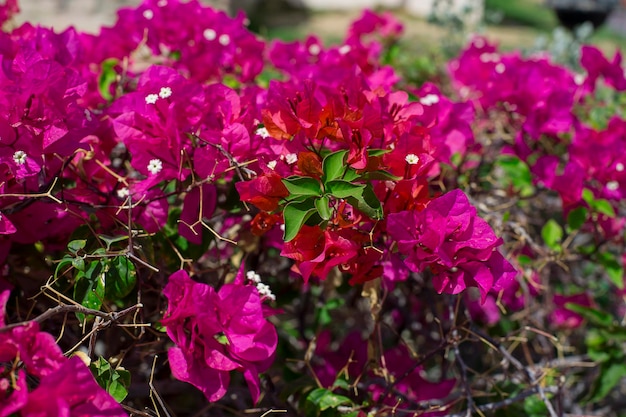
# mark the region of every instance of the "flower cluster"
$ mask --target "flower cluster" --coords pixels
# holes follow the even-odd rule
[[[616,284],[622,279],[624,262],[601,251],[603,243],[624,244],[623,202],[626,195],[626,113],[615,112],[610,98],[624,93],[626,82],[620,53],[608,60],[596,48],[584,47],[580,64],[586,75],[553,64],[548,57],[505,53],[478,36],[447,66],[459,100],[447,95],[448,86],[428,82],[412,87],[390,63],[403,28],[392,15],[365,11],[338,45],[326,45],[315,36],[296,42],[264,41],[247,29],[243,13],[233,18],[193,0],[146,0],[138,7],[121,9],[114,25],[92,35],[69,29],[61,33],[27,24],[0,35],[0,274],[23,286],[15,271],[32,270],[19,256],[66,249],[70,251],[59,263],[33,262],[50,281],[24,285],[24,293],[53,291],[87,308],[111,308],[109,329],[122,324],[117,312],[133,300],[160,318],[163,295],[169,304],[161,322],[168,333],[138,331],[134,336],[151,340],[132,345],[144,357],[167,347],[171,375],[198,388],[208,401],[229,400],[226,394],[235,371],[242,374],[255,403],[265,400],[259,374],[269,371],[276,354],[304,355],[320,391],[346,390],[339,375],[359,387],[360,415],[401,409],[431,412],[430,401],[440,401],[443,412],[456,404],[468,397],[472,389],[460,345],[475,337],[460,319],[468,309],[467,319],[496,326],[506,310],[520,311],[536,297],[552,304],[543,318],[556,328],[576,328],[595,305],[593,297],[570,282],[546,293],[541,269],[548,263],[581,259],[602,262]],[[78,358],[65,358],[53,337],[32,323],[0,329],[0,415],[36,415],[47,410],[60,415],[124,415],[119,405],[100,388]],[[524,198],[544,197],[560,206],[545,213],[556,219],[541,231],[543,241],[512,231],[518,213],[533,210],[518,201],[520,186],[531,190]],[[306,415],[325,411],[306,384],[287,401],[307,404]],[[342,344],[332,340],[327,328],[338,321],[334,309],[347,316]],[[411,350],[422,350],[421,342],[455,354],[452,359],[434,353],[418,360]],[[68,318],[66,338],[78,338],[91,317],[82,317],[82,326]],[[576,241],[578,232],[589,245],[573,257],[561,247]],[[278,303],[293,320],[269,320],[275,311],[263,303]],[[14,0],[0,7],[0,23],[18,10]],[[518,174],[520,182],[505,182],[505,169]],[[447,362],[460,364],[462,372],[454,375]],[[431,297],[434,293],[463,294],[459,297]],[[94,325],[92,343],[105,327]],[[513,200],[491,210],[493,200]],[[0,306],[6,305],[9,292],[1,291]],[[541,227],[528,220],[529,234]]]
[[[277,344],[277,336],[275,328],[266,318],[267,314],[262,305],[258,290],[253,286],[240,283],[226,284],[216,291],[211,286],[193,281],[186,272],[181,270],[170,276],[164,292],[169,302],[168,309],[161,323],[167,327],[168,334],[176,346],[169,349],[168,356],[173,375],[178,379],[189,383],[199,388],[210,401],[216,401],[225,395],[230,379],[230,371],[234,370],[242,372],[248,384],[254,403],[258,400],[260,393],[259,373],[264,372],[272,364]]]
[[[3,365],[0,380],[0,416],[20,415],[24,416],[53,415],[109,417],[122,417],[127,415],[119,404],[97,384],[89,369],[79,356],[65,357],[51,334],[40,331],[38,323],[34,321],[5,330],[5,308],[11,291],[4,280],[0,280],[0,361]],[[39,378],[39,384],[33,389],[29,387],[29,378]],[[23,367],[14,366],[21,361]]]
[[[459,190],[454,190],[438,198],[432,200],[422,212],[402,212],[390,214],[388,218],[389,232],[392,238],[398,242],[399,251],[406,256],[405,262],[413,272],[421,272],[428,266],[433,274],[433,283],[437,291],[456,294],[470,286],[479,288],[483,301],[490,290],[499,291],[508,287],[515,279],[516,272],[512,265],[495,249],[502,241],[495,236],[488,223],[476,216],[476,209],[472,207],[464,193]]]

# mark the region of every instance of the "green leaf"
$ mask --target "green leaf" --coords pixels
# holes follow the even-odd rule
[[[109,260],[109,269],[106,274],[106,299],[113,300],[124,298],[132,291],[136,284],[136,272],[134,264],[125,256],[119,256]]]
[[[599,262],[604,268],[612,283],[615,284],[621,291],[624,287],[624,268],[620,263],[615,255],[609,252],[600,252],[597,256]]]
[[[565,308],[581,315],[588,320],[594,324],[598,325],[598,326],[607,328],[612,326],[614,322],[614,319],[612,315],[608,313],[589,307],[584,306],[574,303],[566,303]]]
[[[65,255],[60,261],[57,265],[57,266],[55,270],[54,277],[55,279],[71,270],[73,266],[73,263],[75,258],[69,256],[69,255]]]
[[[547,408],[543,400],[538,396],[530,396],[524,400],[523,407],[525,413],[527,417],[543,417],[548,415]]]
[[[342,177],[347,168],[344,163],[344,159],[348,152],[347,150],[340,150],[327,155],[324,159],[322,165],[323,175],[322,179],[325,185],[330,181],[332,181]]]
[[[354,168],[348,167],[345,172],[341,178],[345,181],[352,182],[356,180],[361,179],[362,176],[359,174],[357,172]]]
[[[610,217],[616,217],[615,211],[613,207],[609,201],[604,199],[596,199],[592,191],[588,189],[584,189],[582,194],[583,200],[591,207],[592,211],[604,214]]]
[[[98,236],[101,240],[105,242],[107,251],[111,250],[111,246],[115,243],[122,242],[127,240],[130,238],[126,235],[116,236],[98,235]]]
[[[368,157],[374,157],[383,155],[388,153],[391,152],[391,149],[368,149],[367,151]]]
[[[68,250],[73,254],[75,255],[80,251],[81,251],[85,248],[87,241],[83,239],[79,239],[81,240],[74,240],[69,242],[67,246]]]
[[[348,201],[360,211],[365,214],[369,217],[373,219],[379,220],[383,218],[383,211],[382,206],[376,195],[370,183],[364,189],[362,194],[360,198],[352,200],[348,198]]]
[[[98,80],[98,88],[101,95],[105,100],[110,101],[113,97],[110,91],[110,87],[117,79],[118,74],[115,69],[119,61],[115,58],[110,58],[103,61],[101,65],[101,71],[100,76]]]
[[[593,389],[592,389],[586,402],[593,403],[601,400],[607,396],[614,387],[620,382],[622,378],[626,376],[626,364],[622,361],[612,361],[603,363],[600,367],[598,378],[595,383]]]
[[[319,415],[322,411],[333,408],[336,408],[341,405],[347,405],[351,404],[351,400],[347,397],[336,394],[329,390],[324,388],[316,388],[307,396],[305,408],[307,415]]]
[[[288,190],[291,195],[319,196],[322,194],[321,185],[318,180],[310,177],[293,176],[282,180],[285,186]]]
[[[582,196],[583,200],[589,204],[591,206],[593,202],[595,199],[593,192],[589,189],[585,188],[584,190],[583,188]]]
[[[353,183],[341,180],[334,180],[336,181],[331,181],[326,184],[328,192],[334,197],[340,199],[344,199],[349,197],[360,198],[366,185],[360,184],[353,184]]]
[[[511,184],[513,188],[519,191],[521,195],[528,195],[532,194],[533,190],[532,178],[530,170],[527,164],[516,156],[505,155],[501,157],[496,161],[496,165],[500,167],[504,173],[505,184]]]
[[[604,199],[596,199],[591,205],[592,209],[597,212],[603,214],[607,215],[609,217],[614,217],[617,215],[616,214],[613,207],[609,201]]]
[[[541,231],[541,235],[546,245],[553,250],[557,251],[561,250],[560,244],[562,240],[563,236],[563,230],[559,224],[555,220],[551,219],[543,226]]]
[[[287,204],[284,208],[283,212],[285,228],[283,239],[286,242],[292,240],[297,234],[308,218],[316,212],[315,203],[311,198],[302,202],[295,202]]]
[[[73,299],[85,307],[90,309],[99,310],[105,297],[105,273],[103,263],[98,260],[90,262],[84,271],[79,271],[75,277],[75,281]],[[82,322],[85,318],[85,315],[81,313],[76,313],[77,318]]]
[[[368,172],[363,175],[363,178],[369,180],[384,180],[397,181],[402,179],[402,177],[396,176],[386,171],[382,170],[378,170],[374,171]]]
[[[567,219],[568,226],[572,230],[576,230],[580,229],[585,222],[587,218],[588,212],[587,208],[583,207],[577,207],[569,212]]]
[[[83,271],[84,271],[85,267],[85,261],[83,257],[77,257],[71,260],[73,261],[71,262],[72,266],[78,270]]]
[[[131,376],[130,372],[121,367],[113,368],[109,362],[101,356],[98,360],[92,361],[89,367],[97,383],[111,395],[118,403],[122,401],[126,398],[130,384]]]
[[[320,216],[323,220],[328,220],[331,218],[332,214],[332,210],[329,206],[329,200],[328,196],[323,196],[315,200],[315,206]]]

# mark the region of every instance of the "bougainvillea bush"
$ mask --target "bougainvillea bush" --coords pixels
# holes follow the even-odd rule
[[[297,42],[266,41],[248,30],[244,14],[232,18],[195,1],[147,0],[136,8],[120,9],[116,23],[93,34],[11,23],[19,5],[8,0],[1,9],[0,147],[0,416],[191,416],[254,415],[332,416],[449,415],[556,416],[602,413],[613,416],[626,406],[619,394],[625,374],[624,240],[626,184],[626,78],[620,53],[610,58],[591,45],[582,48],[579,68],[555,66],[548,57],[503,53],[486,38],[476,37],[437,75],[437,82],[413,83],[397,65],[403,48],[402,25],[391,15],[366,11],[351,25],[341,45],[326,45],[314,35]]]

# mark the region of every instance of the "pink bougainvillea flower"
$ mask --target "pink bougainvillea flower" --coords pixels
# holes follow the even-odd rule
[[[555,326],[565,328],[576,328],[580,326],[584,320],[581,315],[567,308],[568,303],[576,304],[585,307],[593,307],[593,300],[588,293],[584,292],[567,296],[558,294],[553,295],[553,299],[554,309],[550,316],[550,322],[554,324]]]
[[[202,244],[202,239],[203,227],[199,220],[208,219],[212,216],[216,206],[217,196],[215,186],[209,184],[205,184],[200,187],[194,187],[186,196],[184,201],[178,229],[180,236],[195,244]]]
[[[422,212],[408,211],[389,214],[388,219],[388,230],[392,238],[397,241],[399,252],[406,256],[405,262],[410,269],[416,272],[422,272],[428,266],[433,274],[433,283],[436,291],[456,294],[471,286],[479,288],[483,301],[492,288],[500,289],[510,285],[516,274],[515,269],[496,249],[502,242],[485,221],[478,217],[476,211],[462,191],[454,190],[438,198],[433,199]]]
[[[367,349],[368,343],[359,332],[353,332],[346,336],[344,340],[339,345],[338,349],[334,350],[331,348],[333,339],[332,334],[328,331],[323,331],[316,337],[315,356],[315,360],[319,361],[314,364],[313,369],[317,378],[324,387],[331,388],[342,371],[346,372],[345,376],[347,380],[352,381],[360,377],[363,373],[368,360]]]
[[[18,385],[13,386],[9,379],[0,378],[0,416],[4,417],[16,412],[25,417],[55,416],[100,417],[118,417],[127,416],[120,405],[105,391],[98,385],[90,371],[79,357],[66,358],[52,335],[39,330],[39,323],[32,321],[25,324],[0,333],[0,363],[8,364],[15,363],[17,358],[24,363],[24,369],[20,369],[11,379]],[[5,325],[5,306],[9,296],[11,287],[4,281],[0,279],[0,327]],[[27,382],[27,374],[39,378],[39,385],[32,391],[28,393]]]
[[[622,91],[626,90],[626,77],[622,63],[621,51],[617,50],[611,63],[598,48],[588,45],[584,45],[581,49],[581,55],[580,64],[586,70],[588,75],[584,82],[585,86],[591,91],[595,91],[596,82],[601,76],[605,82],[617,90]]]
[[[20,415],[25,417],[46,416],[106,417],[127,417],[122,407],[105,391],[100,387],[83,361],[77,356],[73,356],[64,362],[58,369],[42,378],[37,388],[28,394],[28,401],[20,411]]]
[[[442,379],[437,382],[433,382],[427,379],[423,373],[423,366],[415,366],[412,356],[405,345],[401,344],[385,352],[384,357],[384,362],[388,373],[394,377],[394,389],[403,396],[389,395],[385,398],[380,398],[386,391],[386,386],[381,386],[377,384],[370,385],[370,390],[374,401],[381,401],[389,406],[403,408],[410,408],[411,404],[406,402],[407,399],[413,403],[446,398],[452,391],[458,382],[454,379]],[[445,412],[422,413],[419,415],[432,416],[445,415]],[[408,373],[407,370],[413,370]]]
[[[259,373],[264,372],[272,364],[277,344],[277,336],[275,328],[267,320],[257,289],[252,285],[243,285],[239,283],[223,285],[217,293],[211,286],[193,281],[186,272],[181,270],[173,274],[163,291],[169,302],[168,309],[162,322],[167,328],[167,333],[175,344],[168,352],[172,374],[178,379],[189,383],[200,389],[209,401],[217,401],[226,393],[230,380],[230,371],[235,370],[242,372],[250,390],[254,403],[258,400],[260,393]]]

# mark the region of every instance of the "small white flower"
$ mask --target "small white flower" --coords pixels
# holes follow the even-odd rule
[[[159,159],[151,159],[147,167],[148,171],[152,174],[155,175],[162,171],[163,167],[162,161]]]
[[[492,62],[499,62],[500,58],[499,54],[495,53],[488,53],[486,52],[481,54],[479,58],[481,62],[485,63]]]
[[[624,171],[624,167],[625,168],[623,163],[617,163],[615,168],[616,170],[616,171],[620,172]]]
[[[416,155],[411,153],[411,154],[406,155],[405,160],[409,165],[415,165],[419,163],[419,157]]]
[[[147,9],[143,11],[143,17],[148,20],[151,20],[154,16],[153,10]]]
[[[495,67],[495,69],[496,73],[500,74],[504,73],[504,72],[506,68],[504,64],[500,62]]]
[[[474,40],[474,46],[478,48],[481,48],[485,46],[485,44],[484,39],[479,37]]]
[[[580,86],[581,85],[583,84],[585,79],[585,75],[577,73],[576,75],[575,73],[574,80],[575,84]]]
[[[260,283],[261,281],[260,275],[255,272],[256,271],[251,270],[246,273],[246,278],[250,281],[257,283]]]
[[[164,99],[169,97],[172,95],[172,91],[170,87],[162,87],[159,92],[159,97],[163,98]]]
[[[225,46],[229,45],[230,41],[230,36],[227,34],[223,34],[219,36],[218,41],[221,44],[219,45]]]
[[[145,98],[145,102],[148,104],[155,104],[159,98],[160,97],[156,94],[148,94]]]
[[[268,168],[271,168],[269,169],[274,170],[277,164],[277,161],[275,160],[273,160],[267,163]]]
[[[285,162],[290,165],[296,163],[298,159],[297,154],[293,153],[288,153],[290,154],[285,155]]]
[[[420,99],[420,103],[427,106],[438,103],[439,101],[439,96],[438,96],[434,94],[428,94]]]
[[[316,56],[317,55],[321,52],[321,49],[319,45],[317,44],[311,44],[308,49],[308,52],[312,55]]]
[[[130,192],[128,188],[127,187],[123,187],[123,188],[117,190],[117,194],[118,198],[123,200],[127,198],[130,194]]]
[[[351,51],[351,47],[348,45],[344,45],[340,47],[339,50],[338,50],[341,55],[345,55]]]
[[[87,121],[92,121],[92,118],[91,113],[89,109],[85,109],[84,112],[85,117]]]
[[[214,29],[208,28],[204,30],[203,33],[204,38],[208,41],[212,41],[216,39],[217,35],[217,34]]]
[[[157,4],[158,7],[163,7],[167,5],[167,0],[159,0]]]
[[[275,297],[271,290],[269,286],[263,283],[259,282],[258,282],[256,286],[258,292],[262,297],[266,297],[272,299],[270,300],[275,300]]]
[[[13,158],[14,162],[18,165],[23,165],[26,163],[27,155],[24,151],[18,150],[13,154]]]
[[[616,191],[618,188],[619,190],[619,185],[618,181],[611,181],[606,184],[606,188],[611,191]]]
[[[268,131],[265,127],[260,127],[255,131],[256,135],[258,135],[265,139],[266,138],[270,136],[269,132]]]

